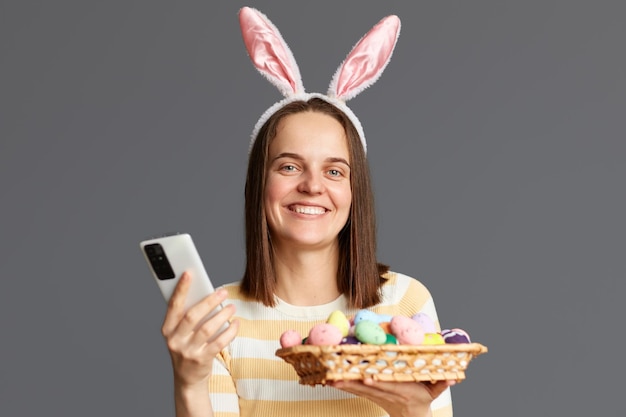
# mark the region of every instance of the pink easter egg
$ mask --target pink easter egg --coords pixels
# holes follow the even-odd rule
[[[300,345],[302,344],[302,338],[299,332],[295,330],[287,330],[281,335],[280,340],[281,347],[284,348]]]
[[[312,327],[309,333],[307,340],[307,344],[316,345],[339,345],[343,338],[342,332],[335,326],[331,324],[327,323],[321,323]]]
[[[399,344],[410,345],[420,345],[424,339],[425,332],[420,323],[406,316],[394,316],[390,323],[390,328],[392,333],[396,338]]]

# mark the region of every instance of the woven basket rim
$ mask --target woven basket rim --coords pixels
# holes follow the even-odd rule
[[[327,345],[323,346],[313,345],[301,345],[285,348],[281,348],[276,351],[276,356],[283,358],[293,354],[308,353],[316,355],[324,353],[331,353],[368,354],[382,351],[385,352],[412,353],[432,353],[455,352],[468,352],[476,356],[487,352],[489,348],[479,343],[463,343],[451,344],[431,345],[371,345],[367,344],[353,345],[348,344],[342,345]]]

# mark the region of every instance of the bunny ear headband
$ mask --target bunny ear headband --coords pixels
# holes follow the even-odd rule
[[[376,82],[389,62],[400,32],[400,19],[393,15],[384,18],[360,39],[334,74],[326,94],[314,93],[306,93],[301,78],[300,71],[292,53],[276,27],[265,15],[253,8],[245,7],[238,12],[243,39],[249,55],[256,69],[280,91],[284,98],[266,110],[256,124],[252,134],[251,148],[261,127],[273,114],[288,103],[300,100],[304,101],[317,97],[332,104],[344,112],[356,128],[366,152],[366,142],[362,126],[359,120],[345,103]]]

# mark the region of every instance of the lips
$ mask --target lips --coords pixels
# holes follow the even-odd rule
[[[299,205],[289,205],[289,210],[299,214],[316,215],[320,215],[326,213],[327,209],[323,207],[319,206]]]

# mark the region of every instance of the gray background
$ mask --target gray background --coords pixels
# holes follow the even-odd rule
[[[452,390],[457,416],[624,415],[622,346],[625,282],[625,143],[626,75],[624,1],[456,1],[378,2],[319,1],[311,2],[253,2],[278,25],[298,60],[308,91],[324,91],[334,70],[360,36],[386,14],[397,13],[404,24],[394,57],[379,82],[350,103],[366,129],[378,208],[380,258],[394,269],[420,278],[433,292],[443,327],[462,327],[491,350],[471,364],[467,380]],[[216,284],[238,279],[243,269],[242,199],[249,133],[260,114],[280,96],[252,67],[241,40],[236,13],[242,3],[201,1],[0,1],[0,271],[0,416],[53,416],[172,415],[170,362],[159,331],[165,306],[138,250],[140,239],[172,230],[192,233]]]

